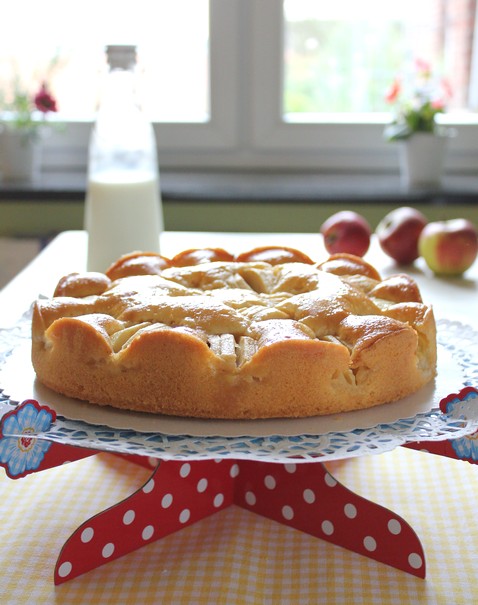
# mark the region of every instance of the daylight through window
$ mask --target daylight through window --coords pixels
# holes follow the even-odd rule
[[[294,114],[383,112],[389,111],[383,95],[397,74],[405,78],[417,59],[428,62],[436,72],[449,80],[453,95],[449,106],[451,110],[466,110],[471,108],[472,67],[474,22],[477,0],[401,0],[397,2],[383,2],[379,0],[335,0],[331,3],[312,0],[284,0],[284,57],[283,112],[292,118]]]

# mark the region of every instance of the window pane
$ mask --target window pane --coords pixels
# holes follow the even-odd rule
[[[394,78],[418,58],[427,61],[437,73],[447,77],[454,92],[449,109],[464,109],[468,107],[471,61],[476,0],[401,0],[397,2],[384,2],[380,0],[335,0],[331,2],[312,0],[284,0],[284,70],[283,113],[290,114],[325,112],[372,112],[389,111],[383,96]]]
[[[0,89],[7,98],[15,77],[32,94],[43,79],[47,79],[57,99],[62,118],[70,120],[92,120],[94,113],[105,68],[104,47],[108,44],[136,44],[138,48],[138,68],[141,75],[141,95],[145,109],[153,121],[205,122],[209,117],[209,0],[155,0],[136,0],[132,3],[115,0],[85,0],[73,3],[62,0],[45,0],[38,2],[28,0],[22,3],[10,2],[8,9],[8,21],[22,27],[3,27],[0,43]]]

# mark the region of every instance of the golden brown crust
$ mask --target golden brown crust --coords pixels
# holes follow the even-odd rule
[[[225,261],[231,261],[235,259],[232,254],[221,248],[203,248],[201,249],[190,249],[180,252],[171,259],[171,264],[174,266],[190,266],[208,262]]]
[[[380,281],[381,278],[377,270],[370,264],[366,262],[363,258],[346,253],[338,253],[330,256],[328,260],[317,265],[320,270],[343,276],[365,276],[375,280]]]
[[[392,276],[385,280],[379,283],[370,291],[370,295],[375,297],[394,302],[422,302],[420,291],[415,281],[409,276],[405,274],[401,274]]]
[[[431,308],[422,303],[416,283],[406,275],[381,280],[375,269],[361,258],[338,254],[319,266],[297,261],[274,265],[249,255],[255,260],[203,262],[199,253],[192,256],[198,263],[190,266],[173,266],[174,258],[156,274],[131,275],[110,281],[117,271],[132,267],[131,261],[159,256],[136,254],[114,265],[108,276],[73,274],[62,279],[53,298],[35,303],[32,325],[32,361],[39,380],[60,393],[102,405],[108,404],[121,408],[183,416],[218,418],[255,418],[311,416],[374,406],[412,393],[434,378],[436,366],[436,344],[435,325]]]
[[[159,275],[161,271],[171,265],[171,261],[167,258],[157,253],[151,252],[134,252],[122,256],[109,267],[106,271],[106,275],[112,280],[133,275]]]
[[[67,296],[82,298],[87,296],[98,295],[102,294],[111,284],[111,280],[104,274],[92,272],[82,274],[78,273],[73,273],[62,277],[58,283],[54,292],[54,297]]]
[[[309,264],[313,264],[313,261],[304,253],[291,247],[275,246],[264,246],[262,247],[257,247],[252,250],[236,255],[235,260],[239,262],[266,262],[272,265],[284,264],[285,263],[297,262]]]

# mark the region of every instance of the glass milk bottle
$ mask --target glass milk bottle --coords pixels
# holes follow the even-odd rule
[[[105,87],[90,142],[87,190],[85,209],[85,227],[88,233],[87,270],[103,272],[120,256],[137,250],[159,252],[159,234],[163,227],[162,211],[155,137],[151,123],[145,117],[136,101],[135,90],[135,80],[136,50],[134,46],[108,46],[106,50],[109,68],[105,83]]]

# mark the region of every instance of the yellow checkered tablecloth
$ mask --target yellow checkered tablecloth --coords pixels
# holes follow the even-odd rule
[[[232,506],[206,519],[55,588],[53,581],[53,570],[61,547],[73,531],[86,519],[114,504],[140,487],[149,474],[148,470],[108,454],[102,454],[14,481],[0,476],[0,501],[2,524],[0,544],[0,563],[3,574],[0,584],[0,604],[9,605],[60,603],[64,605],[87,604],[223,604],[232,605],[342,603],[358,605],[418,603],[452,605],[478,602],[478,584],[475,579],[478,562],[478,525],[475,512],[478,493],[478,466],[398,447],[393,452],[327,464],[332,474],[352,490],[393,510],[410,523],[421,539],[427,559],[427,578],[423,580]]]

